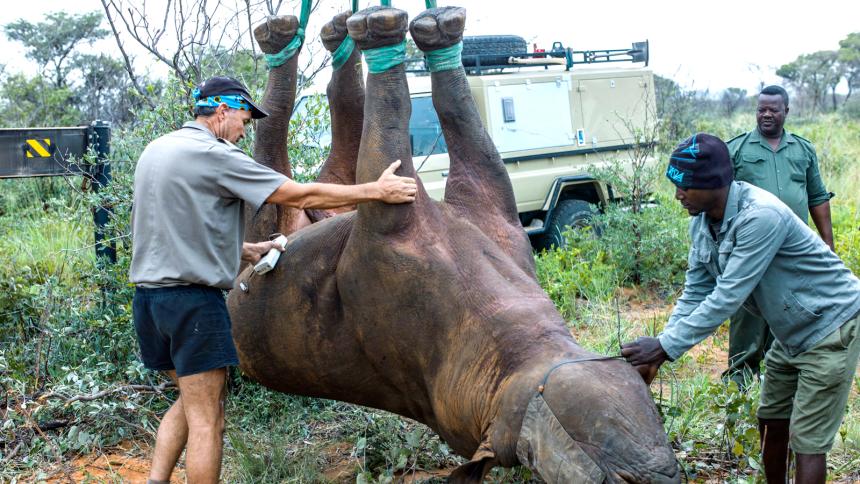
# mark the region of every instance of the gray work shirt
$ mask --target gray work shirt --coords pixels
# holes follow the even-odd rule
[[[709,219],[705,213],[693,217],[690,223],[691,246],[684,289],[659,340],[669,357],[675,359],[711,334],[743,304],[755,313],[761,314],[768,323],[775,338],[780,341],[791,355],[796,355],[810,348],[860,311],[860,282],[819,237],[781,201],[766,191],[744,182],[735,181],[730,188],[726,209],[715,241],[708,228]]]
[[[239,269],[244,230],[244,202],[258,209],[273,192],[287,180],[285,176],[257,163],[232,144],[216,137],[202,124],[193,121],[187,123],[180,129],[154,140],[146,147],[139,160],[135,171],[132,222],[133,253],[130,274],[131,282],[146,287],[194,284],[230,289]]]

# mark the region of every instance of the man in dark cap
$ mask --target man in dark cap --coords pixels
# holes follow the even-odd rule
[[[735,173],[735,179],[752,184],[773,194],[784,203],[806,224],[810,215],[821,237],[832,250],[834,248],[829,200],[834,196],[824,186],[819,170],[816,152],[811,142],[797,135],[785,131],[783,127],[789,111],[789,95],[781,86],[772,85],[763,88],[758,97],[756,113],[757,128],[736,137],[727,142]],[[758,374],[760,364],[773,339],[767,321],[741,307],[731,319],[729,338],[729,366],[727,374],[742,386],[749,377]]]
[[[860,350],[860,282],[824,242],[794,212],[771,193],[744,182],[733,181],[733,168],[726,145],[714,136],[699,133],[681,143],[671,155],[666,175],[676,186],[676,198],[692,217],[690,225],[691,246],[684,289],[663,331],[657,338],[643,337],[622,346],[622,353],[650,384],[662,362],[674,361],[713,332],[742,305],[768,320],[776,341],[766,357],[758,414],[764,467],[768,482],[786,482],[789,449],[797,455],[796,483],[825,483],[827,455],[843,417]]]
[[[247,123],[268,114],[254,103],[244,85],[230,77],[213,77],[195,88],[194,120],[147,145],[135,169],[132,220],[133,255],[129,279],[136,285],[133,307],[134,322],[145,367],[166,372],[179,386],[180,396],[164,416],[158,430],[149,483],[167,483],[181,452],[186,449],[186,475],[189,483],[215,483],[219,480],[224,422],[223,405],[226,367],[238,364],[223,292],[231,288],[242,260],[253,264],[272,248],[281,248],[271,242],[243,243],[243,215],[245,203],[257,209],[265,202],[303,208],[331,208],[374,200],[390,203],[413,202],[416,191],[415,179],[393,175],[400,162],[393,162],[376,182],[359,185],[300,184],[254,161],[233,144],[244,137]]]

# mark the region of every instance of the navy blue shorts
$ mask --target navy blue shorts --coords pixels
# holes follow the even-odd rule
[[[177,376],[185,376],[238,364],[238,358],[231,334],[231,324],[222,289],[197,285],[154,288],[136,288],[133,303],[134,322],[144,366],[153,370],[163,371],[175,369]]]

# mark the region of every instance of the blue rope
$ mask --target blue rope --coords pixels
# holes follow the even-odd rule
[[[461,56],[463,46],[462,41],[449,47],[426,52],[424,53],[430,72],[438,72],[448,70],[458,69],[462,65]]]
[[[363,51],[368,67],[369,72],[375,74],[381,73],[404,62],[406,58],[406,43],[405,40],[403,42],[396,44]]]
[[[334,70],[340,69],[348,60],[355,48],[355,42],[351,37],[347,35],[338,47],[332,54],[332,65]]]
[[[302,8],[299,22],[299,26],[293,39],[279,52],[275,54],[265,54],[264,57],[269,68],[271,69],[279,67],[285,63],[297,53],[303,44],[305,36],[305,29],[307,25],[311,9],[311,4],[312,0],[302,0]]]

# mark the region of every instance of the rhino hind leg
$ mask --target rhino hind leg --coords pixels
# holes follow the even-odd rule
[[[344,65],[334,70],[327,88],[327,97],[329,104],[331,123],[331,149],[328,157],[321,167],[317,182],[343,184],[355,184],[355,172],[363,122],[363,111],[365,96],[360,48],[355,47]],[[321,37],[324,47],[331,52],[335,51],[348,35],[346,23],[352,12],[342,12],[335,16],[321,28]],[[342,212],[354,210],[355,206],[351,205],[329,210],[307,210],[308,217],[315,222]]]
[[[433,103],[438,115],[449,151],[450,169],[445,192],[445,202],[461,216],[475,225],[515,261],[518,266],[534,278],[534,266],[529,240],[520,223],[512,187],[508,174],[492,140],[484,129],[464,71],[460,68],[438,71],[431,74]],[[459,7],[443,7],[425,10],[411,22],[410,32],[419,49],[429,52],[452,46],[461,40],[465,24],[466,10]]]
[[[295,102],[298,54],[294,56],[281,66],[269,70],[267,85],[261,105],[271,114],[257,122],[254,155],[256,161],[292,178],[292,173],[288,155],[288,135],[289,122]],[[247,208],[245,215],[246,225],[245,234],[246,240],[253,242],[264,240],[271,234],[279,232],[289,234],[311,223],[310,219],[302,210],[272,205],[265,205],[256,213]],[[254,29],[254,36],[261,50],[268,55],[280,52],[294,38],[299,26],[299,21],[294,15],[269,17]]]

